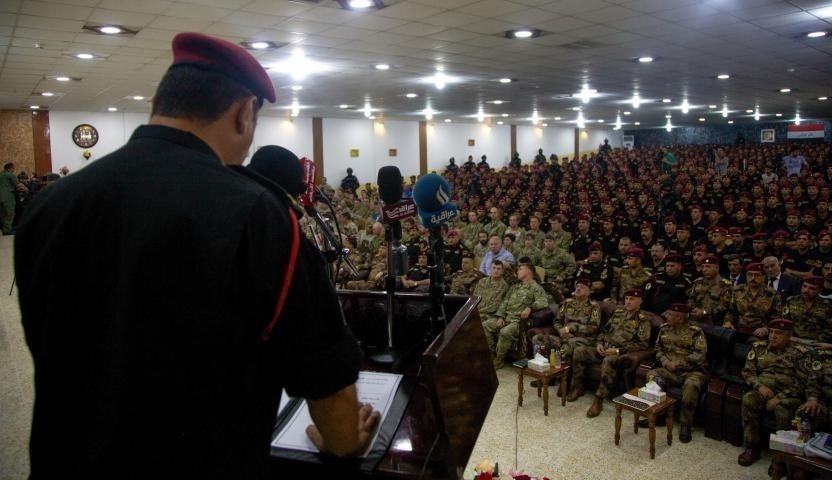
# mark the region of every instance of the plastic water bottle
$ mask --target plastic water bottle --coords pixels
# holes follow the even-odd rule
[[[540,351],[540,346],[536,344],[534,344],[533,349],[533,353],[535,357]]]
[[[554,358],[554,367],[557,368],[561,368],[562,364],[562,356],[560,348],[556,348],[558,349],[555,349]]]

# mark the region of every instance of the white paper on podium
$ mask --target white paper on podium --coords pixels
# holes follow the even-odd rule
[[[372,372],[361,371],[356,386],[359,403],[368,403],[381,414],[379,422],[379,426],[383,424],[402,378],[400,374]],[[306,433],[306,428],[313,423],[305,399],[272,442],[272,446],[315,453],[319,451],[309,439]],[[378,428],[368,448],[361,457],[366,457],[375,441],[378,432]]]

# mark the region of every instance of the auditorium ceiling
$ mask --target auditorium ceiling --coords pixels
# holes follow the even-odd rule
[[[235,42],[272,42],[272,48],[253,51],[278,86],[278,103],[266,107],[265,115],[330,117],[444,121],[519,124],[575,125],[579,114],[586,123],[616,124],[618,117],[626,129],[638,121],[642,127],[664,126],[670,115],[673,125],[716,124],[777,120],[832,118],[832,79],[832,0],[382,0],[363,10],[350,10],[347,0],[56,0],[48,1],[0,0],[0,109],[40,108],[65,111],[148,112],[157,81],[171,62],[170,41],[178,31],[211,33]],[[111,24],[127,29],[124,34],[98,34],[93,29]],[[532,29],[532,38],[507,38],[523,29]],[[92,55],[91,59],[76,58],[81,53]]]

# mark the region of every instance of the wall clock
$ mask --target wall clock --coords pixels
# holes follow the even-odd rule
[[[93,147],[99,141],[99,134],[95,127],[89,124],[82,124],[75,127],[72,132],[72,140],[78,147],[85,148]]]

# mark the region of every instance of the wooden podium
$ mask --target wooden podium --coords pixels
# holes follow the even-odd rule
[[[285,478],[289,475],[336,475],[340,478],[461,478],[497,388],[497,380],[477,309],[478,298],[454,295],[445,295],[445,312],[448,319],[447,326],[430,324],[430,299],[426,294],[396,293],[394,305],[394,344],[398,360],[393,366],[373,364],[368,359],[386,345],[387,317],[385,292],[339,291],[346,320],[365,352],[364,370],[396,372],[405,375],[392,407],[368,458],[343,460],[302,452],[272,448],[272,469],[274,478]]]

